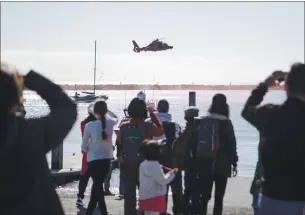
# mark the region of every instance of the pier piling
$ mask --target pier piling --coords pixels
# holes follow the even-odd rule
[[[61,144],[56,148],[52,150],[51,155],[51,170],[58,170],[63,169],[63,143]]]
[[[189,106],[196,106],[196,92],[194,91],[190,91],[189,94]]]

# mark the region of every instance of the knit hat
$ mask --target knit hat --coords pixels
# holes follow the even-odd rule
[[[199,109],[193,106],[188,107],[184,112],[185,112],[185,117],[187,118],[191,118],[198,117],[199,113]]]

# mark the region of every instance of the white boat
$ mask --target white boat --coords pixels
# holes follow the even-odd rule
[[[103,95],[97,96],[91,92],[81,92],[84,94],[88,94],[86,95],[82,95],[76,92],[75,91],[75,95],[71,97],[77,102],[82,102],[89,103],[93,102],[98,99],[102,99],[106,101],[108,98],[108,96],[107,95]]]
[[[93,88],[93,92],[80,92],[87,95],[82,95],[76,91],[74,96],[70,96],[74,99],[74,101],[78,102],[82,102],[89,103],[94,101],[98,99],[108,100],[108,95],[96,95],[96,61],[96,54],[97,50],[96,49],[97,42],[95,39],[95,49],[94,66],[94,79]]]

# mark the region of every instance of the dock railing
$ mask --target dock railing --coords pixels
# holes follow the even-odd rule
[[[63,169],[63,144],[62,142],[59,146],[51,151],[51,170],[59,170]]]

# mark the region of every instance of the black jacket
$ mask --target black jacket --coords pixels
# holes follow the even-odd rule
[[[224,176],[225,177],[231,177],[232,166],[237,166],[238,158],[237,151],[235,134],[234,129],[232,123],[230,119],[224,116],[212,113],[210,116],[220,121],[220,147],[215,160],[214,159],[208,160],[199,160],[195,157],[198,139],[196,136],[196,132],[192,133],[193,137],[188,138],[190,139],[186,152],[187,157],[185,158],[187,167],[185,168],[194,168],[192,166],[196,165],[195,169],[196,169],[205,174],[210,174],[212,173]]]
[[[25,119],[22,117],[14,117],[9,124],[7,140],[0,145],[1,156],[0,157],[1,174],[0,181],[0,187],[2,199],[0,204],[1,214],[6,215],[63,215],[64,213],[59,199],[56,193],[53,178],[49,170],[46,158],[46,153],[61,144],[76,120],[77,114],[76,104],[56,85],[35,72],[31,71],[25,77],[25,86],[29,89],[37,92],[48,104],[50,108],[50,113],[46,116],[33,119]]]
[[[263,170],[263,176],[265,180],[262,185],[263,187],[263,194],[268,197],[280,200],[293,201],[305,201],[305,103],[298,99],[289,97],[282,105],[277,105],[269,104],[262,106],[258,106],[262,101],[264,96],[267,92],[267,88],[264,84],[260,84],[252,93],[245,106],[242,112],[242,115],[245,119],[259,130],[261,135],[264,136],[265,140],[260,147],[261,162]]]

